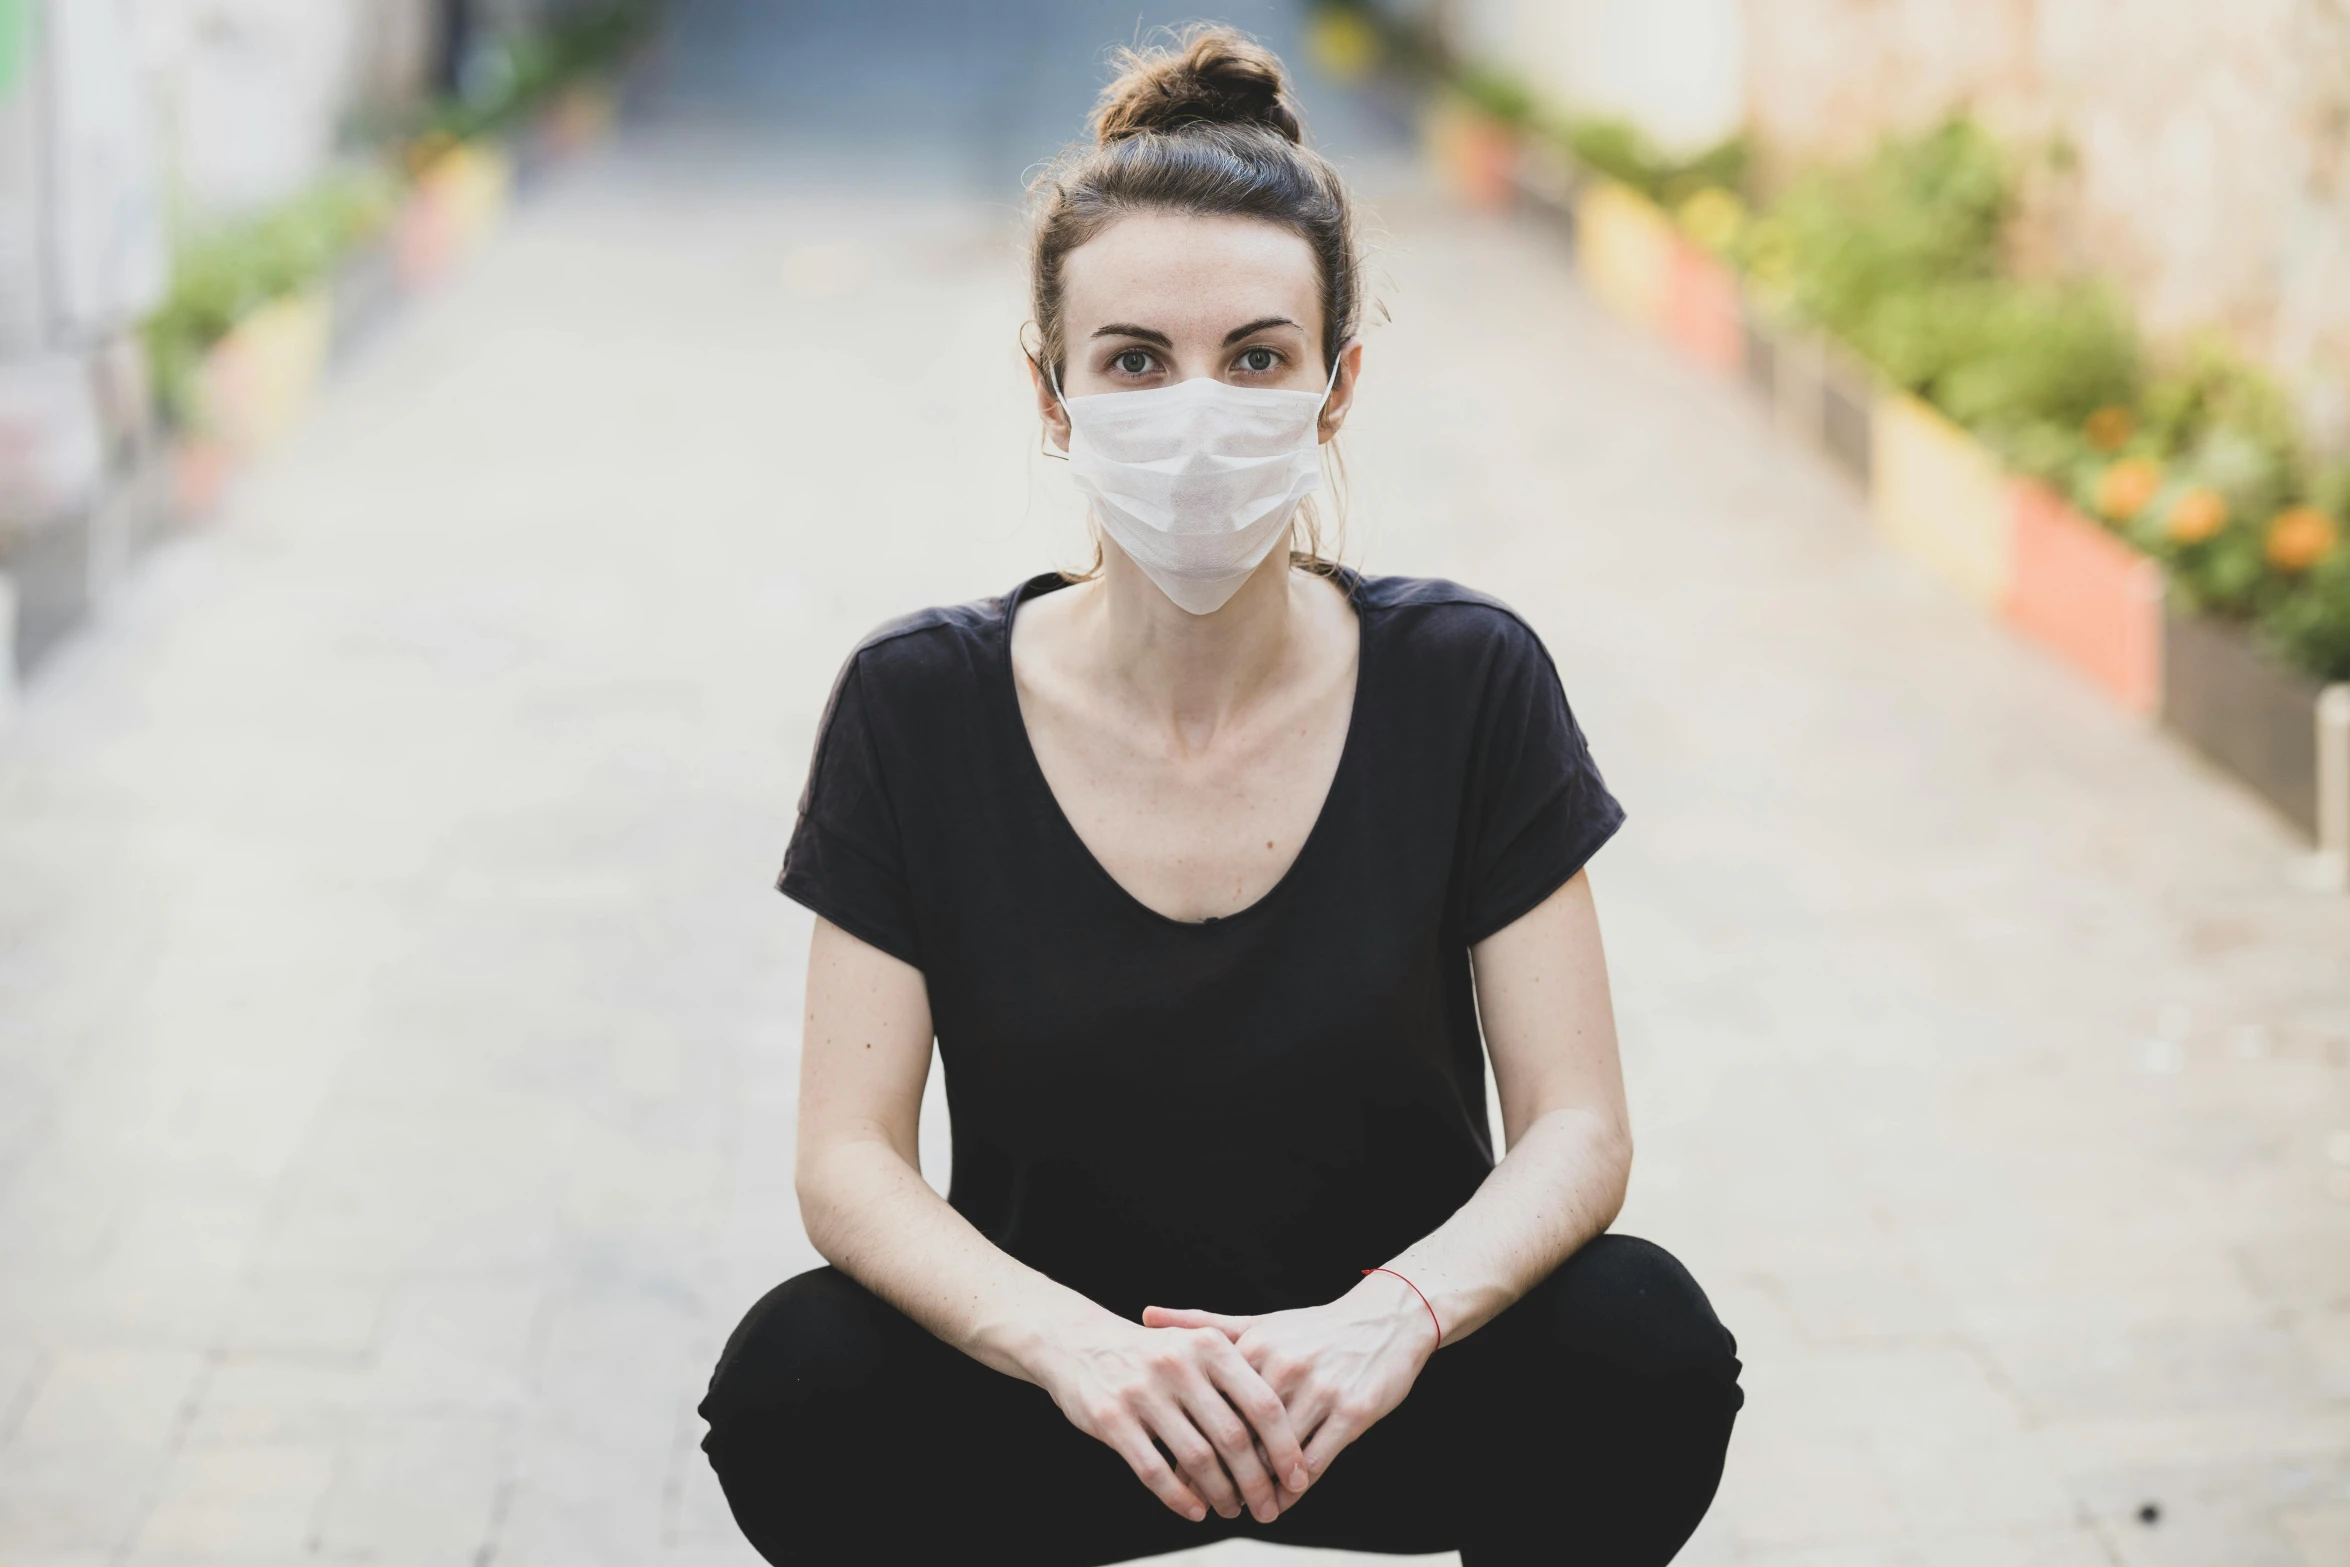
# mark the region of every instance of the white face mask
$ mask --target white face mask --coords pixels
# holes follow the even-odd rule
[[[1222,607],[1277,544],[1283,542],[1299,502],[1322,487],[1318,422],[1336,379],[1322,393],[1239,387],[1205,376],[1158,388],[1059,399],[1071,425],[1068,455],[1073,478],[1116,543],[1176,605],[1198,616]]]

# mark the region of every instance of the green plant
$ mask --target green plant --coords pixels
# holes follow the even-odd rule
[[[1750,147],[1743,137],[1732,137],[1690,156],[1676,156],[1660,150],[1638,127],[1623,119],[1595,116],[1571,116],[1553,119],[1546,127],[1580,162],[1637,190],[1668,208],[1675,208],[1702,190],[1713,188],[1736,191],[1744,187]]]
[[[183,419],[191,412],[196,372],[205,352],[249,313],[273,301],[299,292],[324,278],[351,247],[388,222],[395,193],[391,177],[379,169],[340,173],[262,214],[218,227],[183,243],[175,255],[172,281],[165,300],[144,326],[160,398],[168,415]]]
[[[1991,280],[1998,275],[1999,237],[2012,200],[2007,170],[1998,149],[1971,123],[1955,119],[1919,136],[1891,140],[1858,169],[1816,171],[1792,185],[1748,243],[1766,253],[1798,312],[1873,356],[1872,340],[1899,324],[1880,322],[1886,313],[1930,288]]]
[[[1464,67],[1454,73],[1453,84],[1456,91],[1483,113],[1507,125],[1524,126],[1533,119],[1536,109],[1536,95],[1523,81],[1508,73],[1484,67]]]
[[[2261,623],[2262,638],[2282,660],[2323,680],[2350,680],[2350,548],[2339,547],[2280,596]]]
[[[1959,335],[1962,350],[1940,366],[1924,389],[1955,420],[1982,433],[1995,447],[2010,448],[2031,428],[2077,431],[2101,408],[2130,403],[2143,379],[2139,345],[2133,324],[2118,300],[2105,288],[2091,284],[2017,284],[1964,288],[1960,292],[1973,311],[1971,332]]]

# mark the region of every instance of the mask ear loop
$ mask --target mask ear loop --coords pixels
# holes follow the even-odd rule
[[[1336,382],[1343,367],[1345,353],[1356,344],[1351,340],[1343,345],[1334,359],[1321,401],[1317,407],[1315,422],[1316,434],[1320,433],[1323,412],[1334,393]]]
[[[1051,387],[1057,404],[1061,407],[1065,420],[1069,420],[1073,432],[1073,421],[1069,417],[1066,399],[1058,385],[1057,377],[1051,365],[1032,355],[1030,362],[1042,371]],[[1040,430],[1040,454],[1048,458],[1065,462],[1069,460],[1068,451],[1053,446],[1047,433]]]

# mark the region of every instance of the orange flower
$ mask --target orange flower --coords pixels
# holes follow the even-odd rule
[[[2303,505],[2282,512],[2269,524],[2265,544],[2265,555],[2270,564],[2285,572],[2299,572],[2317,564],[2332,552],[2339,540],[2339,530],[2333,519],[2316,507]]]
[[[2098,510],[2114,521],[2128,521],[2142,511],[2153,499],[2162,482],[2162,467],[2151,459],[2133,458],[2114,463],[2105,470],[2097,482],[2095,499]]]
[[[2098,409],[2089,416],[2084,427],[2085,437],[2096,450],[2108,453],[2116,452],[2128,441],[2135,430],[2135,419],[2130,409],[2119,405],[2109,405]]]
[[[2193,544],[2209,539],[2224,528],[2228,520],[2228,505],[2219,491],[2199,485],[2184,492],[2174,504],[2167,521],[2167,531],[2170,539],[2182,544]]]

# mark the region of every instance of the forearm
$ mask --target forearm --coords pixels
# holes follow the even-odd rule
[[[1419,1288],[1441,1323],[1444,1343],[1453,1343],[1490,1321],[1611,1223],[1622,1206],[1632,1157],[1629,1136],[1619,1119],[1583,1108],[1560,1108],[1534,1121],[1473,1195],[1447,1222],[1384,1264]],[[1375,1274],[1365,1287],[1382,1288]]]
[[[798,1183],[803,1218],[812,1242],[823,1257],[944,1341],[998,1371],[1035,1383],[1045,1347],[1075,1326],[1110,1314],[1103,1307],[1011,1257],[985,1237],[935,1191],[898,1151],[880,1139],[845,1139],[803,1161]]]

